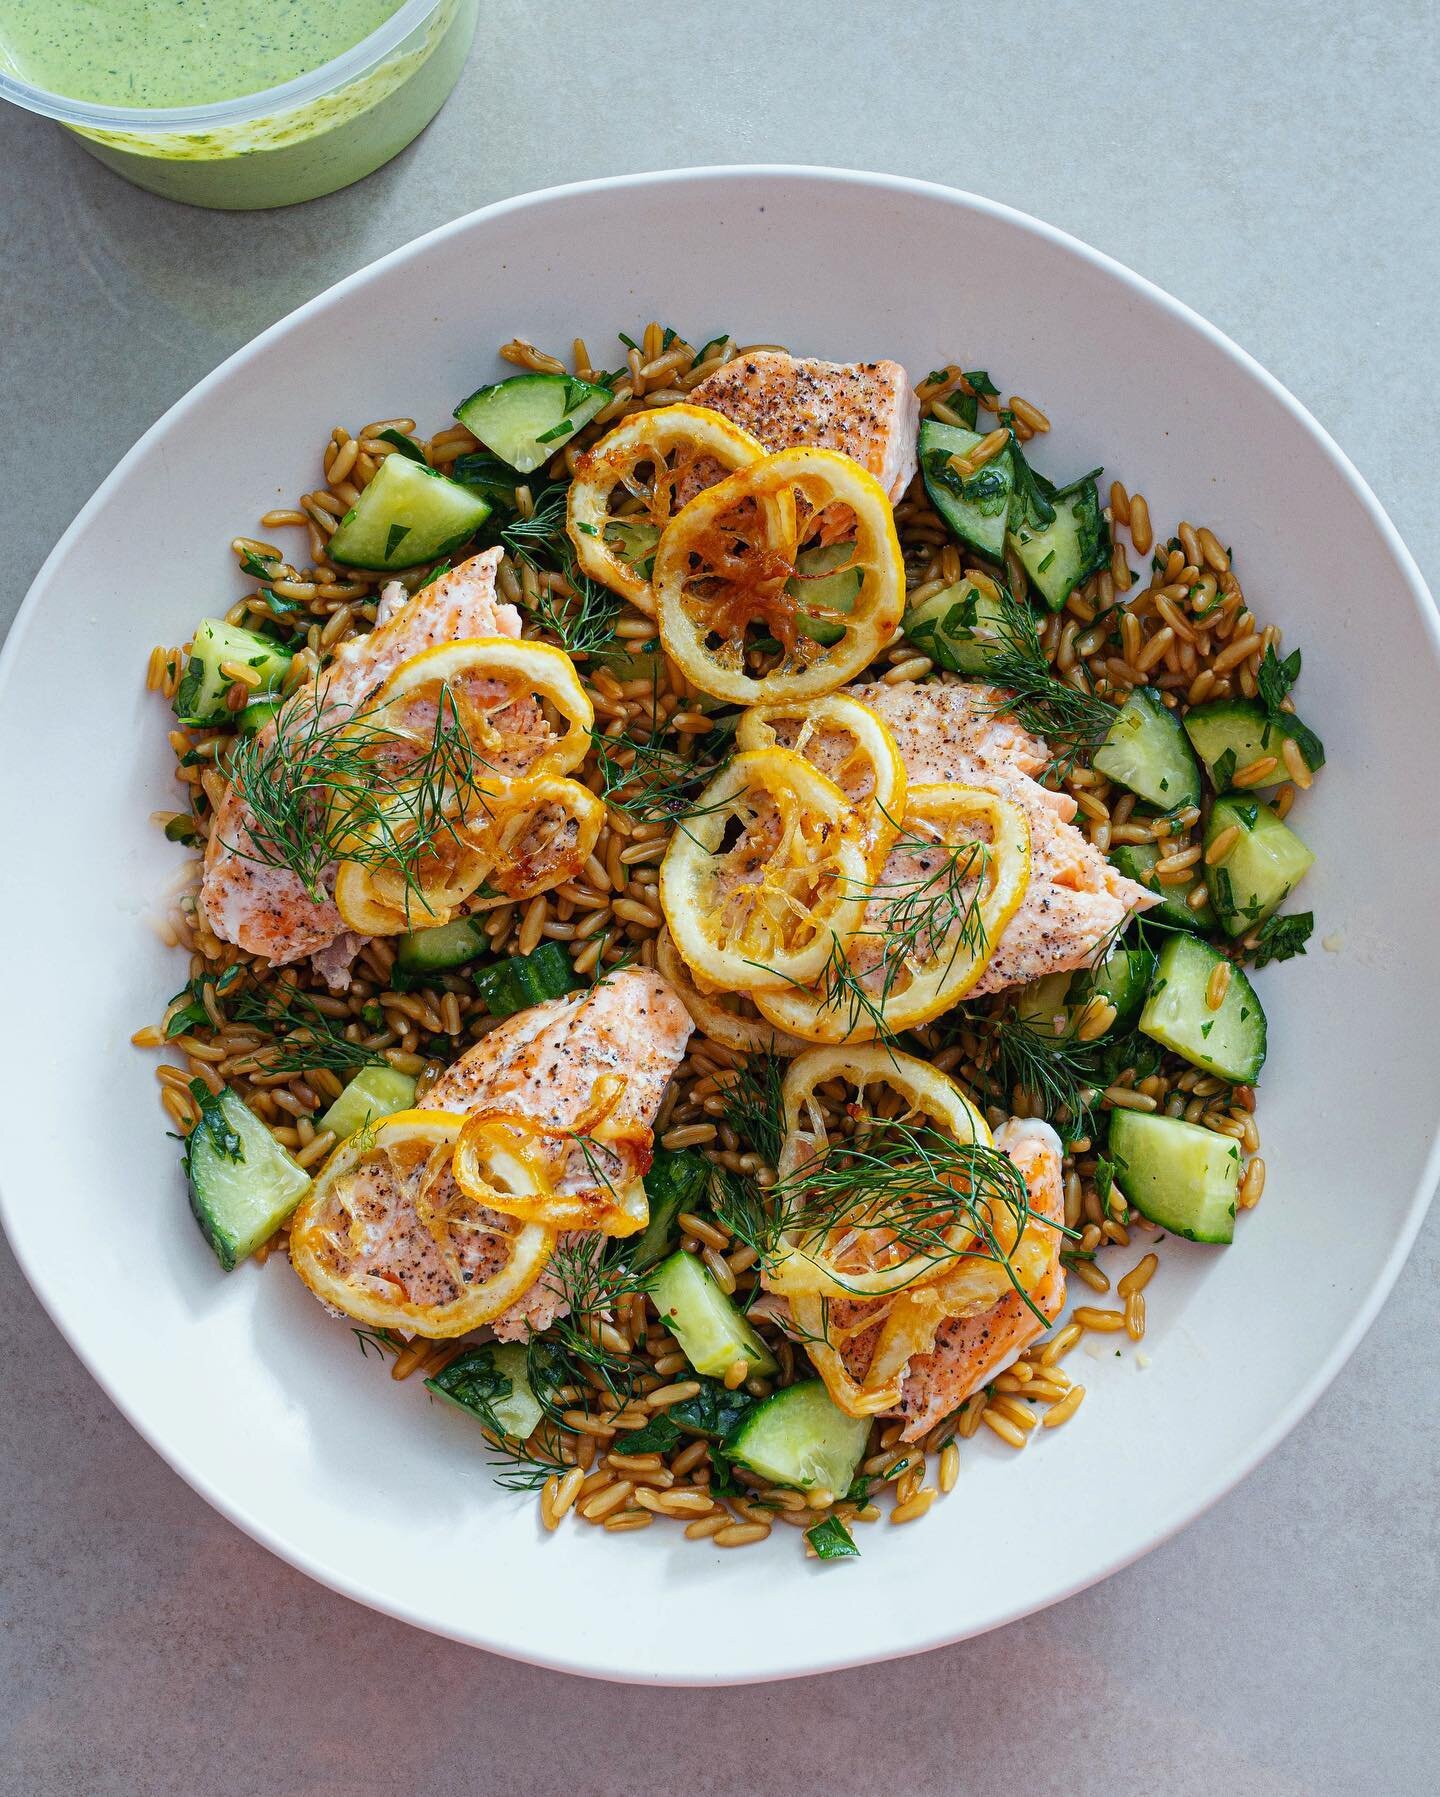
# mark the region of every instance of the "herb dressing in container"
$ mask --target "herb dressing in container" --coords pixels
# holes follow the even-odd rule
[[[479,0],[334,0],[329,6],[291,0],[0,0],[0,96],[63,123],[99,158],[129,180],[169,198],[231,210],[283,206],[338,189],[373,171],[404,148],[434,116],[455,83],[473,37]]]

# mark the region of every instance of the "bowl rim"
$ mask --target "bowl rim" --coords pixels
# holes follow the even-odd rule
[[[119,482],[177,417],[203,405],[223,379],[255,360],[298,322],[316,315],[376,275],[484,222],[551,200],[672,184],[759,180],[932,198],[967,208],[1046,241],[1115,279],[1219,350],[1261,386],[1298,423],[1360,502],[1408,588],[1440,666],[1440,612],[1409,549],[1362,476],[1329,434],[1289,390],[1228,336],[1162,288],[1085,242],[1014,207],[949,185],[906,176],[817,165],[761,162],[643,171],[555,185],[504,198],[436,227],[337,281],[271,325],[225,359],[169,407],[130,448],[86,502],[42,565],[22,602],[0,653],[0,696],[17,665],[53,570]],[[323,1566],[252,1515],[132,1416],[106,1368],[87,1357],[72,1338],[63,1317],[62,1292],[47,1290],[16,1243],[9,1220],[20,1199],[0,1181],[0,1218],[22,1271],[53,1324],[133,1429],[211,1506],[269,1551],[316,1582],[417,1628],[527,1664],[615,1683],[707,1687],[815,1676],[875,1662],[874,1653],[830,1650],[812,1664],[745,1677],[690,1675],[657,1676],[585,1658],[526,1650],[472,1631],[442,1626],[413,1606],[374,1589],[362,1575]],[[1036,1602],[1005,1608],[959,1632],[940,1624],[891,1658],[904,1658],[983,1634],[1068,1598],[1131,1565],[1202,1515],[1246,1477],[1306,1415],[1348,1361],[1394,1286],[1440,1181],[1440,1116],[1430,1119],[1430,1146],[1383,1265],[1361,1308],[1288,1405],[1255,1438],[1132,1544]]]
[[[378,64],[410,34],[447,4],[447,0],[403,0],[397,11],[362,39],[323,64],[279,84],[239,96],[190,106],[157,108],[117,106],[65,96],[31,82],[0,67],[0,98],[67,126],[144,135],[182,133],[242,125],[288,111],[337,91]]]

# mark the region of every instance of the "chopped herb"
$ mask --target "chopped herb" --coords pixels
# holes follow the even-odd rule
[[[859,1556],[860,1551],[849,1531],[838,1517],[831,1515],[818,1524],[806,1531],[806,1538],[814,1550],[817,1558],[825,1561]]]
[[[965,371],[963,378],[973,392],[980,397],[994,398],[999,396],[999,389],[994,385],[986,371],[982,370]]]
[[[1225,791],[1233,779],[1236,769],[1237,757],[1233,747],[1227,747],[1214,763],[1213,777],[1217,791]]]
[[[189,1081],[189,1090],[199,1109],[199,1120],[185,1146],[182,1163],[188,1175],[190,1167],[190,1158],[195,1138],[205,1136],[218,1156],[238,1164],[245,1161],[243,1144],[239,1135],[231,1125],[223,1107],[221,1095],[213,1094],[204,1080],[197,1077]]]
[[[1314,913],[1308,912],[1302,914],[1274,915],[1266,920],[1258,933],[1253,963],[1257,970],[1273,962],[1286,960],[1306,953],[1306,946],[1314,928]]]
[[[389,443],[405,458],[423,465],[428,465],[423,450],[414,439],[395,428],[388,428],[379,433],[379,440]]]
[[[642,1429],[618,1437],[613,1445],[613,1451],[634,1455],[653,1452],[663,1454],[673,1449],[681,1439],[681,1431],[666,1414],[662,1413],[651,1418]]]
[[[411,527],[397,522],[390,525],[387,535],[384,557],[388,561],[400,544],[411,532]]]

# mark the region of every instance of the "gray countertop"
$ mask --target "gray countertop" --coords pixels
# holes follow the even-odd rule
[[[621,1793],[644,1783],[697,1793],[1002,1790],[1189,1794],[1422,1793],[1440,1786],[1434,1695],[1440,1664],[1436,1513],[1440,1449],[1429,1401],[1440,1365],[1431,1315],[1440,1251],[1440,1215],[1432,1217],[1380,1319],[1329,1393],[1258,1473],[1180,1537],[1100,1587],[989,1637],[916,1660],[784,1685],[714,1693],[612,1689],[501,1661],[409,1630],[309,1583],[212,1513],[131,1431],[82,1371],[0,1248],[0,1336],[11,1375],[0,1384],[0,1792],[135,1793]],[[349,192],[277,215],[202,214],[135,192],[42,122],[8,109],[0,120],[0,373],[8,428],[0,440],[0,616],[6,623],[52,542],[134,437],[222,357],[318,289],[432,226],[504,195],[597,174],[692,164],[778,160],[879,168],[973,188],[1073,231],[1176,293],[1251,350],[1319,416],[1373,485],[1433,582],[1439,569],[1436,290],[1440,284],[1435,23],[1420,0],[1371,7],[1162,0],[1147,8],[1014,0],[1007,8],[821,0],[629,0],[485,0],[480,38],[459,90],[429,133],[392,165]]]

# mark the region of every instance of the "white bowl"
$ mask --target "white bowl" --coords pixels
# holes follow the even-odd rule
[[[1440,961],[1426,871],[1440,836],[1437,616],[1410,557],[1359,476],[1304,410],[1236,346],[1146,282],[1056,231],[974,196],[887,177],[790,168],[643,175],[522,196],[449,225],[342,283],[268,331],[199,385],[144,437],[85,508],[37,579],[0,661],[0,801],[8,1027],[0,1039],[0,1171],[5,1229],[39,1298],[114,1401],[185,1479],[255,1538],[333,1588],[437,1632],[550,1666],[624,1680],[696,1683],[772,1679],[903,1654],[987,1630],[1083,1587],[1154,1547],[1234,1484],[1292,1427],[1349,1355],[1396,1276],[1436,1176]],[[184,976],[143,922],[176,859],[146,816],[174,799],[162,706],[141,685],[145,655],[240,593],[227,539],[316,479],[318,449],[332,423],[408,413],[430,430],[498,367],[494,346],[514,333],[561,347],[580,332],[599,356],[650,316],[839,359],[897,356],[915,376],[955,356],[1044,407],[1056,424],[1038,459],[1057,476],[1101,464],[1148,496],[1157,525],[1207,521],[1234,547],[1247,596],[1305,652],[1304,715],[1325,737],[1330,763],[1295,817],[1319,857],[1301,896],[1318,918],[1309,955],[1259,975],[1273,1044],[1259,1108],[1270,1181],[1226,1251],[1166,1243],[1143,1352],[1073,1357],[1090,1395],[1079,1419],[1019,1455],[988,1439],[964,1445],[960,1488],[918,1528],[862,1530],[863,1559],[837,1566],[806,1562],[790,1529],[743,1553],[720,1552],[661,1526],[623,1541],[580,1526],[544,1537],[532,1501],[496,1489],[470,1420],[387,1378],[279,1263],[223,1275],[191,1222],[146,1055],[127,1044]]]

